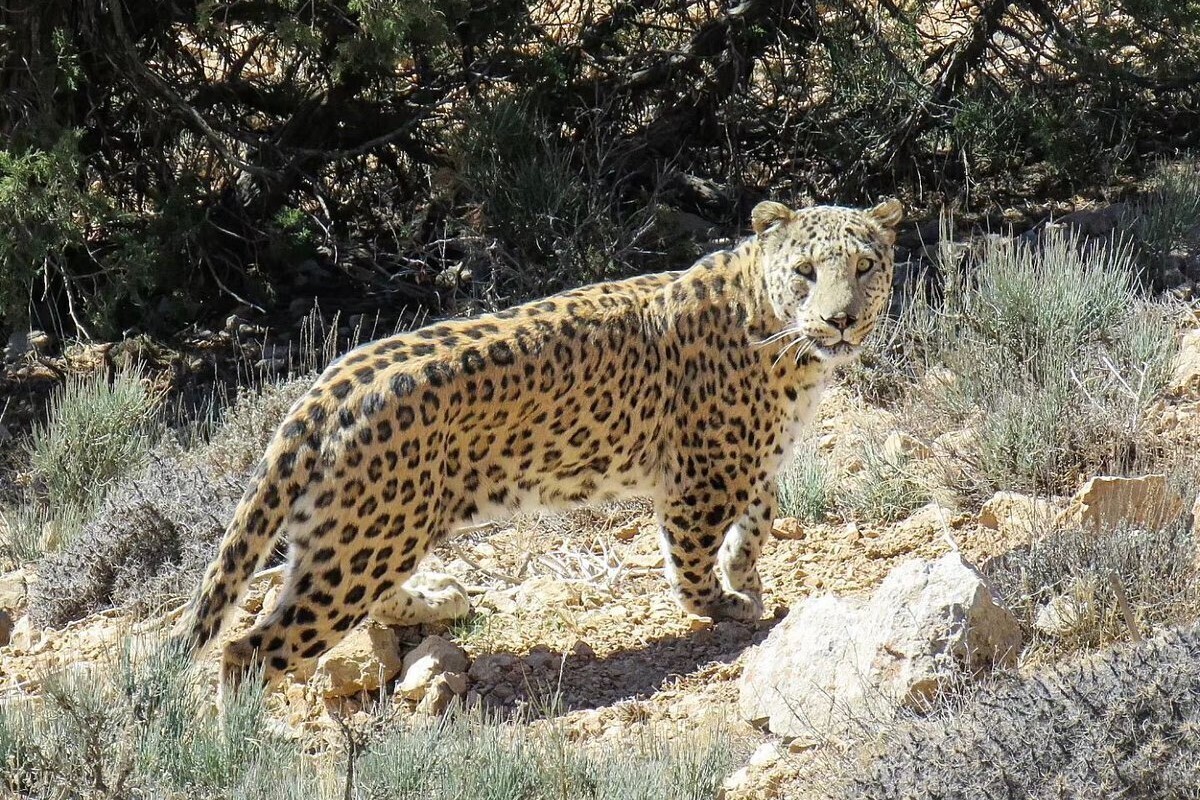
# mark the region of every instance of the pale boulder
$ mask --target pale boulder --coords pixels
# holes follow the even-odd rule
[[[1019,625],[1011,612],[1003,606],[981,575],[955,552],[934,561],[912,560],[895,568],[865,604],[827,594],[810,598],[797,607],[746,657],[740,689],[740,709],[745,719],[785,738],[818,740],[845,731],[856,719],[889,717],[898,706],[922,710],[945,688],[999,666],[1014,665],[1022,643]]]
[[[1053,504],[1044,499],[1013,492],[1001,492],[995,494],[983,504],[976,521],[981,527],[996,531],[1005,539],[1027,541],[1035,535],[1049,530],[1053,523],[1057,513]]]
[[[462,649],[440,636],[429,636],[404,657],[402,675],[396,695],[419,705],[417,709],[430,713],[440,713],[454,696],[465,694],[466,688],[465,674],[469,665],[468,657]]]
[[[1174,359],[1169,387],[1178,392],[1195,395],[1200,393],[1200,329],[1196,329],[1185,332],[1180,339],[1179,348]]]
[[[1185,510],[1184,499],[1168,483],[1164,474],[1150,474],[1133,478],[1102,476],[1092,477],[1073,496],[1068,506],[1058,517],[1057,524],[1096,530],[1124,525],[1140,528],[1157,529],[1178,519]]]
[[[25,570],[18,569],[13,571],[0,575],[0,609],[11,612],[21,608],[25,605],[28,592],[29,577]]]
[[[888,434],[882,446],[882,454],[887,461],[893,464],[901,464],[907,461],[927,459],[933,457],[934,453],[930,446],[903,431],[895,430]]]
[[[395,629],[370,622],[351,633],[319,658],[312,682],[327,697],[345,697],[364,691],[374,691],[400,673],[403,667],[400,640]]]

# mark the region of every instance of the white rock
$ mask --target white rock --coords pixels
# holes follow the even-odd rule
[[[1049,501],[1013,492],[997,492],[982,505],[976,522],[982,527],[998,531],[1005,538],[1027,540],[1050,529],[1056,515],[1056,509]]]
[[[893,430],[886,438],[882,446],[882,454],[889,463],[899,465],[911,460],[919,460],[933,457],[933,451],[929,446],[903,431]]]
[[[412,701],[421,701],[430,690],[437,678],[447,673],[463,673],[467,670],[469,662],[467,655],[462,649],[441,637],[435,635],[426,638],[403,658],[402,678],[396,693]]]
[[[1041,632],[1055,638],[1064,638],[1072,635],[1083,627],[1091,618],[1094,612],[1094,603],[1085,588],[1077,586],[1071,592],[1055,596],[1047,603],[1039,609],[1034,621],[1034,627]]]
[[[438,716],[444,714],[456,698],[465,697],[467,689],[467,678],[463,673],[455,672],[448,672],[435,675],[430,683],[428,688],[415,709],[416,713],[431,716]]]
[[[1021,631],[1012,613],[1001,605],[980,573],[953,552],[935,561],[913,560],[896,567],[865,605],[828,594],[807,599],[798,606],[746,657],[740,691],[740,709],[746,719],[788,739],[807,737],[817,740],[848,728],[856,718],[889,717],[898,706],[924,710],[942,689],[995,667],[1014,664],[1021,647]]]
[[[8,645],[15,654],[25,654],[34,652],[43,642],[45,638],[42,631],[34,627],[30,617],[26,615],[18,619],[12,629]]]
[[[1200,392],[1200,329],[1187,331],[1181,338],[1175,358],[1169,387],[1177,391],[1193,394]]]
[[[28,579],[26,571],[19,569],[0,575],[0,610],[13,611],[23,607],[28,593]]]
[[[1072,498],[1068,506],[1058,517],[1057,524],[1061,526],[1073,526],[1096,530],[1124,525],[1155,530],[1176,520],[1182,515],[1186,503],[1168,483],[1164,474],[1150,474],[1133,478],[1102,476],[1094,477],[1087,481]]]
[[[372,623],[355,630],[319,658],[312,681],[327,697],[344,697],[363,691],[374,691],[401,672],[403,665],[398,636],[394,629]]]

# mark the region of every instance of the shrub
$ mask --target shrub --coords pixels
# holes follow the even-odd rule
[[[1040,611],[1051,601],[1061,603],[1069,623],[1056,642],[1047,642],[1052,650],[1094,647],[1127,637],[1130,633],[1113,580],[1117,580],[1141,631],[1194,618],[1200,607],[1200,580],[1196,548],[1190,528],[1181,521],[1158,530],[1146,530],[1124,526],[1101,531],[1059,530],[1034,540],[1028,547],[1014,550],[988,564],[985,572],[1019,618],[1028,640],[1044,640],[1033,624]]]
[[[556,724],[532,726],[494,721],[478,713],[460,713],[434,722],[379,725],[385,720],[370,720],[371,732],[351,732],[353,768],[346,770],[345,755],[326,750],[313,756],[303,754],[297,744],[270,731],[262,695],[253,680],[228,700],[220,723],[209,707],[210,685],[181,651],[146,640],[129,640],[109,656],[107,663],[85,667],[45,682],[42,701],[0,705],[0,792],[28,798],[155,797],[171,800],[242,797],[263,800],[418,797],[427,800],[458,798],[552,800],[584,797],[599,800],[696,800],[712,797],[734,762],[732,748],[720,734],[665,740],[648,731],[630,748],[576,746]]]
[[[177,458],[165,457],[155,460],[143,472],[123,482],[83,526],[73,540],[61,550],[47,554],[38,565],[39,578],[30,592],[30,614],[38,625],[57,627],[104,609],[120,605],[141,613],[156,612],[190,592],[214,554],[248,479],[248,472],[223,474],[190,466]]]
[[[470,797],[484,800],[582,798],[601,800],[696,800],[712,797],[731,768],[734,752],[719,735],[663,741],[650,730],[634,745],[585,748],[571,743],[556,724],[527,728],[491,721],[477,712],[406,730],[390,730],[371,745],[356,767],[357,789],[366,797],[418,797],[435,800]]]
[[[1173,281],[1167,270],[1169,259],[1174,251],[1191,248],[1193,257],[1199,256],[1200,240],[1189,241],[1189,237],[1200,237],[1200,162],[1185,161],[1160,163],[1152,177],[1149,190],[1134,208],[1134,235],[1140,246],[1150,284],[1155,288],[1167,288]]]
[[[310,377],[267,386],[256,392],[246,392],[227,410],[206,443],[184,454],[165,444],[156,451],[146,467],[122,481],[89,517],[75,538],[59,552],[49,554],[39,563],[39,580],[31,590],[30,611],[37,624],[57,626],[116,605],[142,614],[152,613],[190,593],[214,555],[252,470],[288,407],[311,383]]]
[[[90,510],[74,506],[53,510],[34,504],[27,503],[0,509],[0,520],[6,533],[0,541],[0,553],[17,563],[27,563],[36,561],[48,551],[56,550],[74,539],[87,520]]]
[[[149,389],[140,372],[123,368],[113,374],[111,381],[102,374],[71,375],[51,397],[47,423],[34,428],[29,446],[30,463],[35,475],[45,487],[48,502],[53,507],[86,507],[100,498],[108,487],[123,474],[138,467],[153,445],[157,431],[155,414],[160,404],[160,396]]]
[[[68,251],[82,244],[86,232],[81,222],[99,210],[97,200],[80,191],[83,164],[78,151],[78,134],[64,133],[45,149],[32,149],[19,153],[0,147],[0,228],[6,232],[0,239],[0,319],[16,324],[25,321],[33,283],[46,266],[58,266]]]
[[[832,508],[832,496],[833,486],[829,474],[829,466],[821,457],[812,442],[807,442],[797,448],[792,461],[778,476],[778,512],[780,516],[795,517],[806,522],[818,522],[824,520],[826,515]]]
[[[1150,403],[1165,384],[1175,344],[1170,310],[1139,297],[1136,270],[1129,248],[1083,243],[1053,228],[1032,240],[987,239],[975,258],[942,264],[943,282],[940,303],[918,297],[906,319],[913,338],[903,356],[918,374],[936,365],[948,369],[947,380],[917,381],[909,392],[909,407],[921,409],[935,433],[972,426],[978,434],[978,447],[970,454],[972,487],[981,494],[1000,489],[1059,492],[1075,484],[1083,474],[1100,470],[1119,473],[1131,467],[1145,435],[1144,422]]]
[[[875,756],[847,765],[849,776],[835,796],[867,799],[927,797],[942,800],[985,798],[1035,800],[1110,797],[1157,799],[1195,797],[1200,778],[1200,630],[1195,626],[1168,632],[1139,644],[1120,647],[1023,678],[1013,674],[999,676],[954,708],[898,726],[879,739]]]
[[[887,456],[876,446],[869,443],[864,447],[862,469],[844,479],[837,491],[835,503],[840,514],[848,518],[881,522],[894,522],[905,518],[931,500],[931,489],[927,482],[914,468],[909,457],[901,454],[893,457]]]
[[[318,784],[294,745],[267,731],[261,691],[247,688],[230,697],[222,725],[200,699],[209,693],[208,681],[191,669],[190,660],[184,653],[152,643],[128,641],[107,655],[106,662],[53,676],[44,683],[41,701],[0,706],[0,787],[19,796],[32,798],[153,796],[175,800],[237,796],[289,797],[273,784],[299,780],[307,785],[308,793],[290,795],[314,797]]]
[[[480,106],[456,143],[460,180],[479,212],[477,226],[501,244],[486,260],[492,273],[484,283],[490,305],[505,305],[589,283],[628,275],[651,254],[662,245],[654,201],[623,202],[618,188],[610,186],[604,178],[613,166],[606,162],[615,156],[600,142],[581,149],[562,140],[551,123],[538,112],[534,97],[516,96]]]

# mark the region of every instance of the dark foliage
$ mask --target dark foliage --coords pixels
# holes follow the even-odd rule
[[[459,298],[487,306],[612,274],[680,265],[690,228],[677,212],[698,214],[728,234],[738,231],[750,204],[765,194],[859,202],[897,187],[918,204],[993,195],[1005,186],[1063,195],[1200,141],[1200,51],[1195,2],[1116,0],[1100,16],[1036,0],[972,1],[945,18],[944,5],[781,0],[629,2],[596,5],[510,0],[289,0],[177,2],[74,0],[13,0],[0,9],[0,272],[0,317],[14,325],[32,313],[42,325],[102,338],[132,325],[169,330],[237,303],[286,308],[288,299],[322,294],[333,305],[436,304]]]

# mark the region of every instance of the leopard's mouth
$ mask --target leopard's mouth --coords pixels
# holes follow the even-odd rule
[[[823,361],[832,361],[843,362],[854,357],[860,349],[858,345],[845,340],[841,340],[834,342],[814,340],[813,345],[817,357]]]

